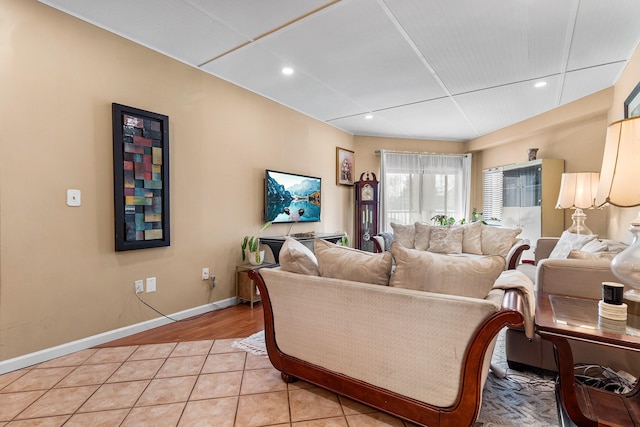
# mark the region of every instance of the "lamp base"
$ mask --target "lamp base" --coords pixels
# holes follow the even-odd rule
[[[565,231],[576,234],[585,235],[593,234],[593,232],[587,227],[585,223],[586,219],[586,215],[581,208],[576,208],[574,213],[571,217],[573,222],[571,226]]]

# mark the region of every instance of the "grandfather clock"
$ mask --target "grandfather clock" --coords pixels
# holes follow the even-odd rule
[[[379,184],[373,172],[366,172],[366,180],[365,173],[362,173],[359,180],[354,185],[356,193],[355,201],[356,205],[355,214],[355,227],[356,231],[355,240],[355,248],[372,252],[376,251],[372,237],[378,233],[379,197],[379,193],[378,188]]]

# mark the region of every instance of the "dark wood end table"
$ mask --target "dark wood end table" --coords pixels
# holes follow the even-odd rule
[[[585,385],[576,381],[574,374],[574,365],[572,352],[568,339],[578,340],[600,345],[636,351],[640,351],[640,328],[632,327],[639,325],[640,319],[629,314],[627,322],[613,321],[598,317],[598,300],[587,299],[539,292],[537,299],[535,324],[537,332],[542,338],[550,341],[554,344],[558,369],[558,380],[560,401],[568,416],[579,426],[640,426],[640,381],[636,383],[634,390],[626,394],[619,394]]]

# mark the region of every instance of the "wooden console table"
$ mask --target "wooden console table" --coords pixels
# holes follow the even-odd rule
[[[345,234],[325,233],[316,233],[312,235],[292,235],[288,236],[297,240],[309,247],[313,252],[313,239],[319,239],[326,240],[335,243],[341,239]],[[273,254],[276,265],[279,263],[279,252],[287,236],[278,236],[260,237],[260,243],[268,245]]]
[[[627,326],[625,321],[620,325],[611,325],[607,319],[600,319],[598,315],[598,300],[580,298],[544,293],[540,293],[537,298],[537,303],[535,320],[537,332],[542,338],[550,341],[554,344],[559,374],[559,392],[560,402],[569,417],[579,426],[640,426],[640,381],[636,383],[635,389],[626,394],[619,394],[587,386],[575,380],[572,350],[567,340],[574,339],[599,345],[636,351],[640,351],[640,330]],[[638,325],[636,316],[629,315],[628,324]]]

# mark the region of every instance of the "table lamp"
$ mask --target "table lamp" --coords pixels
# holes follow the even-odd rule
[[[640,117],[634,117],[612,123],[607,129],[605,147],[599,184],[595,202],[598,207],[608,204],[620,207],[633,207],[640,206],[640,163]],[[629,230],[633,236],[633,243],[613,259],[611,267],[613,274],[630,288],[624,294],[624,298],[640,305],[640,215],[631,222]]]
[[[586,215],[582,209],[591,209],[595,208],[594,202],[599,180],[599,173],[591,172],[582,172],[578,173],[562,173],[561,184],[558,200],[556,205],[556,209],[576,209],[572,216],[573,224],[566,231],[577,234],[593,234],[591,230],[585,225]]]

